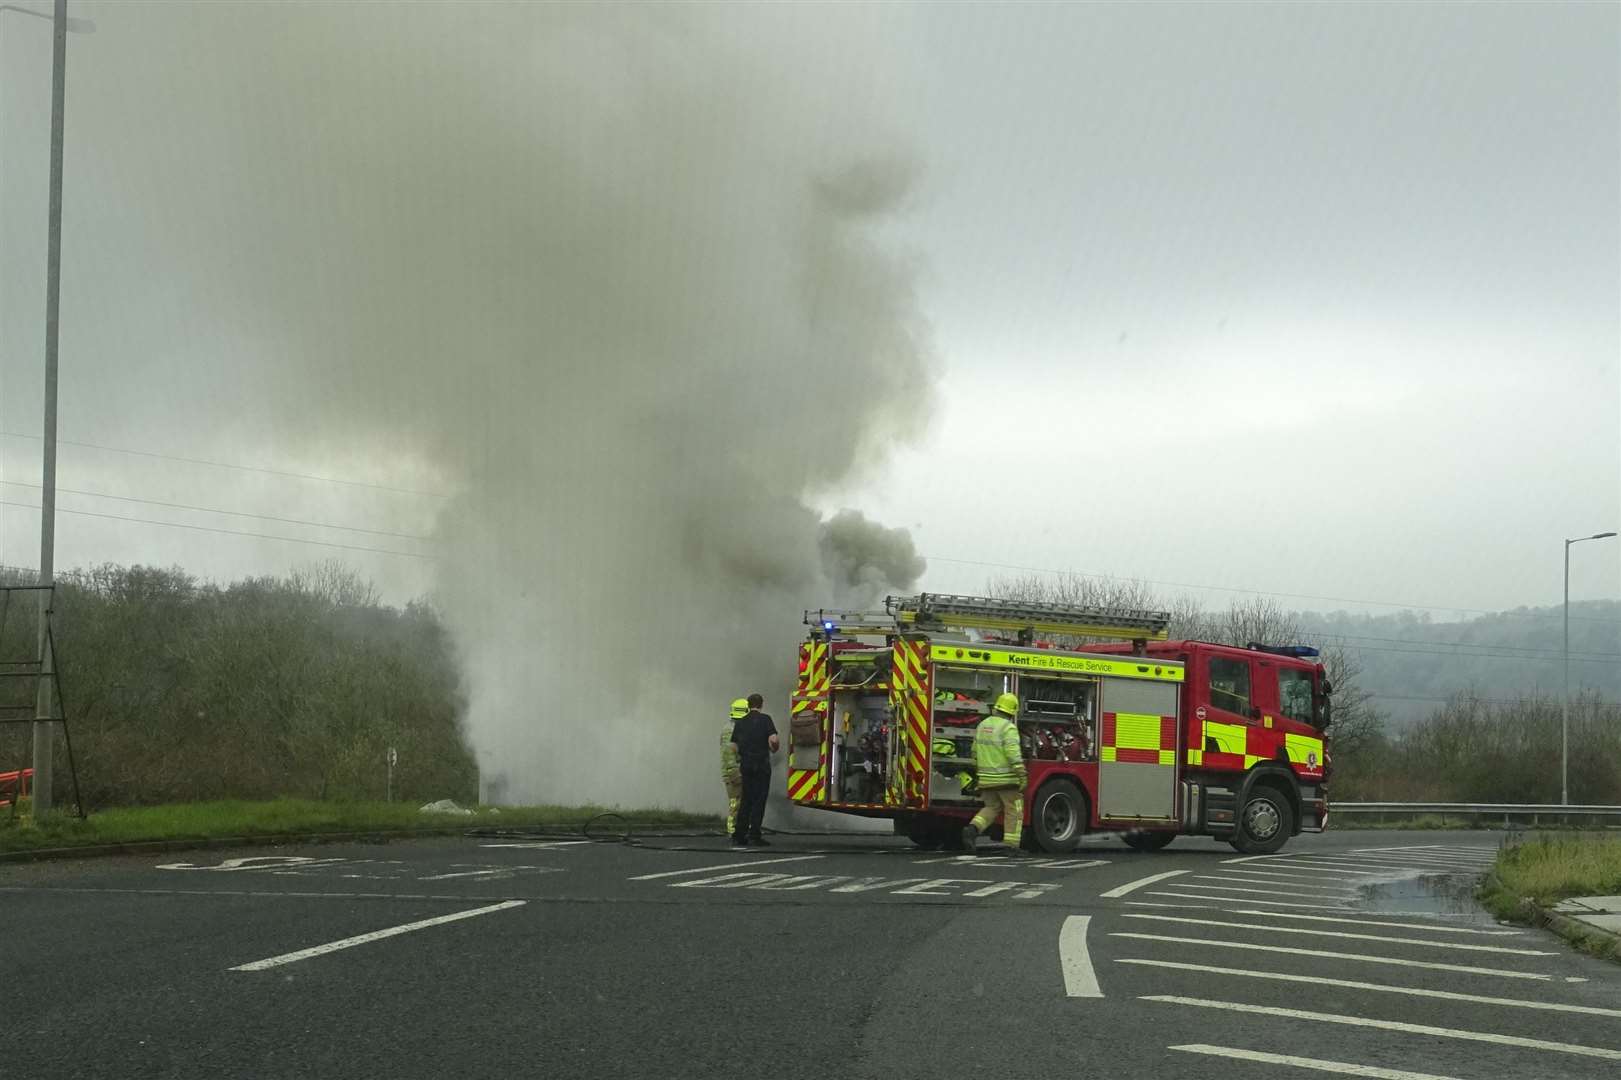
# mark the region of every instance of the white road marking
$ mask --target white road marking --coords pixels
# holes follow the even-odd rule
[[[1334,896],[1355,897],[1361,895],[1357,890],[1335,887],[1302,885],[1294,882],[1270,881],[1266,879],[1246,876],[1238,877],[1222,875],[1196,875],[1196,880],[1222,882],[1235,891],[1254,891],[1269,895],[1294,895],[1298,893],[1322,893]],[[1274,887],[1267,889],[1238,889],[1233,884],[1252,886],[1269,884]]]
[[[1320,976],[1221,967],[1178,962],[1130,958],[1119,958],[1117,963],[1298,983],[1341,987],[1351,989],[1538,1010],[1576,1013],[1621,1018],[1621,1009],[1577,1005],[1554,1002],[1507,998],[1331,978]]]
[[[1139,888],[1164,880],[1186,874],[1188,870],[1173,870],[1145,877],[1128,883],[1100,894],[1101,898],[1119,898],[1129,894]]]
[[[1289,854],[1273,854],[1245,856],[1221,860],[1222,864],[1233,864],[1280,859],[1289,859],[1293,857],[1293,852]]]
[[[1068,916],[1062,924],[1059,937],[1059,953],[1067,997],[1099,998],[1103,997],[1090,957],[1086,938],[1091,916]]]
[[[996,884],[988,881],[967,879],[951,879],[930,879],[909,887],[894,890],[893,895],[950,896],[954,895],[948,888],[955,884],[968,884],[982,886]]]
[[[1273,889],[1254,889],[1228,883],[1217,885],[1205,885],[1195,884],[1194,880],[1211,880],[1227,882],[1224,878],[1199,876],[1192,880],[1176,882],[1175,888],[1197,890],[1203,892],[1244,893],[1266,897],[1277,896],[1279,892]],[[1354,892],[1341,890],[1325,896],[1296,895],[1294,899],[1320,901],[1323,905],[1344,906],[1335,897],[1354,898],[1360,894]],[[1250,881],[1245,884],[1257,884]],[[1250,901],[1259,903],[1264,901]],[[1287,893],[1283,895],[1295,895]]]
[[[1322,1072],[1384,1080],[1456,1080],[1442,1075],[1390,1069],[1373,1066],[1223,1047],[1205,1044],[1170,1045],[1171,1050],[1263,1063],[1281,1065]]]
[[[1248,1015],[1265,1015],[1377,1029],[1542,1050],[1612,1060],[1621,1060],[1621,1050],[1499,1034],[1350,1016],[1243,1003],[1218,1001],[1169,995],[1154,995],[1141,998],[1143,1000],[1244,1013]]]
[[[697,867],[636,876],[627,880],[638,881],[653,880],[690,874],[706,873],[718,870],[728,870],[744,864],[755,866],[796,861],[801,861],[823,858],[819,855],[801,855],[758,860],[735,860],[727,863],[704,867]]]
[[[1306,927],[1242,923],[1184,917],[1135,913],[1125,913],[1123,918],[1257,931],[1272,933],[1293,934],[1411,945],[1423,947],[1524,956],[1550,956],[1558,954],[1547,951],[1406,937],[1366,934]]]
[[[1294,886],[1309,887],[1300,883],[1319,882],[1323,880],[1321,876],[1312,874],[1288,874],[1271,871],[1257,871],[1246,869],[1221,871],[1224,880],[1248,880],[1252,882],[1272,882]],[[1331,884],[1340,890],[1350,882],[1332,882]]]
[[[1258,876],[1265,875],[1269,877],[1299,877],[1303,880],[1310,880],[1323,877],[1336,878],[1352,878],[1389,875],[1389,871],[1377,869],[1352,869],[1341,867],[1326,867],[1298,861],[1289,864],[1290,873],[1284,874],[1271,870],[1256,870],[1252,868],[1225,871],[1229,873],[1252,874]],[[1301,874],[1291,872],[1300,870]]]
[[[1446,971],[1474,975],[1483,975],[1532,981],[1551,982],[1554,976],[1546,974],[1406,959],[1402,958],[1259,944],[1162,935],[1115,932],[1109,936],[1150,941],[1323,958]]]
[[[776,875],[784,880],[746,886],[745,888],[772,891],[794,891],[818,888],[849,880],[848,875],[830,876],[805,876]]]
[[[483,866],[482,868],[424,876],[417,879],[423,881],[478,877],[485,878],[510,878],[516,871],[531,871],[539,873],[552,872],[562,872],[560,867],[512,866]]]
[[[1489,868],[1496,860],[1472,860],[1422,854],[1407,854],[1399,857],[1402,862],[1409,866],[1438,870],[1455,870],[1459,872]],[[1395,856],[1370,856],[1382,859],[1399,858]]]
[[[383,939],[431,927],[526,905],[527,901],[509,900],[500,903],[409,923],[232,967],[230,971],[258,971],[326,954]]]
[[[924,880],[920,878],[913,878],[891,879],[879,877],[861,877],[853,880],[850,884],[834,888],[830,891],[834,893],[860,893],[880,890],[893,886],[903,885]]]
[[[1306,904],[1267,900],[1258,900],[1253,897],[1235,897],[1174,892],[1151,891],[1149,895],[1206,901],[1206,907],[1212,901],[1245,904],[1265,904],[1271,907],[1290,908],[1325,911],[1330,910],[1352,910],[1342,905]],[[1206,888],[1201,886],[1188,886],[1178,885],[1177,888]]]
[[[1462,862],[1478,865],[1490,865],[1496,858],[1495,851],[1475,854],[1443,851],[1435,849],[1414,847],[1396,847],[1394,848],[1378,848],[1352,849],[1348,854],[1380,856],[1398,856],[1405,859],[1421,859],[1430,861],[1456,863]]]
[[[1329,867],[1339,869],[1363,867],[1372,868],[1362,871],[1371,874],[1387,874],[1393,871],[1412,873],[1435,873],[1442,869],[1429,864],[1400,863],[1386,860],[1362,860],[1332,859],[1311,857],[1301,859],[1292,864],[1297,867],[1306,868]]]
[[[557,849],[593,843],[587,840],[561,840],[554,841],[515,842],[505,843],[486,843],[479,846],[486,848],[528,849]]]
[[[1262,910],[1228,909],[1231,914],[1267,916],[1300,920],[1350,924],[1372,927],[1404,928],[1441,933],[1457,933],[1490,936],[1523,936],[1522,932],[1506,930],[1491,930],[1420,923],[1388,922],[1381,919],[1302,915]]]
[[[158,864],[155,868],[162,870],[181,871],[194,870],[224,872],[249,871],[341,863],[348,860],[340,857],[319,859],[311,857],[271,855],[230,858],[214,865],[200,865],[189,863]]]
[[[968,855],[949,856],[914,860],[914,865],[937,865],[947,863],[959,865],[971,865],[983,870],[1011,869],[1016,870],[1042,869],[1047,870],[1072,870],[1111,864],[1105,860],[1049,859],[1018,859]]]
[[[669,887],[698,888],[733,888],[750,887],[768,882],[784,879],[790,876],[785,874],[751,871],[736,871],[716,876],[671,883]]]

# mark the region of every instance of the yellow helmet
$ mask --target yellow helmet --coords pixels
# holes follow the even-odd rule
[[[730,716],[734,719],[740,719],[748,714],[748,702],[743,697],[735,700],[731,703],[730,710]]]
[[[997,699],[994,707],[995,711],[1003,713],[1010,717],[1017,717],[1019,710],[1019,699],[1015,693],[1009,692],[1000,695]]]

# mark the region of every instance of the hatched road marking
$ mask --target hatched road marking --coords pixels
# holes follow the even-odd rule
[[[1480,975],[1544,982],[1553,981],[1553,975],[1434,962],[1411,960],[1401,958],[1248,943],[1162,935],[1115,932],[1109,936],[1115,937],[1220,948],[1334,959]]]
[[[1172,1050],[1271,1064],[1276,1064],[1317,1071],[1384,1080],[1456,1080],[1439,1074],[1422,1073],[1357,1064],[1215,1046],[1207,1044],[1185,1044],[1168,1047]]]
[[[1147,995],[1138,1000],[1277,1017],[1312,1021],[1511,1046],[1621,1061],[1621,1050],[1485,1032],[1441,1027],[1243,1003],[1210,1000],[1170,995]]]
[[[1206,908],[1211,901],[1245,904],[1253,904],[1264,903],[1270,907],[1285,908],[1294,908],[1323,911],[1351,909],[1339,904],[1305,904],[1259,899],[1254,896],[1246,897],[1238,897],[1175,892],[1150,891],[1149,895],[1203,901]],[[1177,888],[1203,888],[1198,886],[1188,886],[1178,885]],[[1185,907],[1190,905],[1174,905]]]
[[[1354,897],[1360,895],[1357,890],[1338,887],[1303,885],[1249,877],[1231,877],[1224,875],[1197,875],[1195,879],[1201,881],[1211,881],[1223,883],[1223,887],[1238,891],[1250,891],[1261,892],[1267,895],[1302,893],[1323,893],[1335,896]],[[1268,889],[1241,889],[1236,886],[1256,886],[1268,884],[1275,886]]]
[[[1389,993],[1490,1005],[1621,1018],[1621,1009],[1509,998],[1331,978],[1320,976],[1230,968],[1181,962],[1119,957],[1115,963],[1269,980],[1300,983],[1314,986],[1325,985],[1374,992]]]
[[[1226,921],[1141,913],[1125,913],[1123,918],[1258,931],[1269,933],[1283,933],[1412,945],[1416,946],[1523,956],[1554,956],[1555,952],[1453,941],[1443,941],[1397,936],[1378,935],[1329,930],[1310,927],[1238,923]]]
[[[523,906],[528,902],[520,900],[508,900],[500,903],[400,925],[232,967],[231,971],[259,971],[315,957],[418,930]]]
[[[750,869],[677,882],[666,882],[669,888],[747,889],[769,891],[801,891],[828,888],[828,892],[841,894],[879,892],[895,896],[958,897],[981,899],[1004,894],[1011,900],[1035,899],[1061,887],[1056,883],[977,879],[853,877],[846,875],[793,875],[769,872],[763,873]]]
[[[1357,925],[1365,927],[1402,928],[1441,933],[1456,933],[1489,936],[1523,936],[1522,932],[1509,930],[1492,930],[1431,924],[1399,922],[1388,922],[1373,918],[1354,918],[1292,914],[1253,909],[1230,909],[1225,913],[1244,915],[1267,916],[1317,922],[1328,922]]]

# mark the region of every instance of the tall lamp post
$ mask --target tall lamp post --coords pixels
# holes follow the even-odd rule
[[[67,0],[55,0],[53,16],[52,107],[51,125],[46,316],[43,471],[39,584],[50,585],[54,579],[54,516],[56,449],[57,374],[61,246],[62,174],[65,91],[65,45],[67,32],[92,32],[95,24],[67,17]],[[49,605],[48,592],[41,592],[38,617],[41,669],[37,692],[33,744],[34,796],[33,807],[36,818],[52,808],[53,706],[51,688],[52,663],[47,627]],[[0,11],[43,17],[39,11],[11,4],[0,5]]]
[[[1561,702],[1562,736],[1562,787],[1561,799],[1562,805],[1569,805],[1568,776],[1568,726],[1569,686],[1569,604],[1570,548],[1574,543],[1615,537],[1618,533],[1610,531],[1577,538],[1564,540],[1563,653],[1563,690]]]

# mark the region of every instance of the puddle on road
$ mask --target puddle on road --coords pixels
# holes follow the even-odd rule
[[[1481,875],[1473,872],[1423,872],[1418,875],[1397,880],[1390,880],[1359,886],[1357,898],[1346,902],[1354,909],[1372,914],[1420,914],[1495,926],[1497,921],[1477,904],[1474,894]]]

